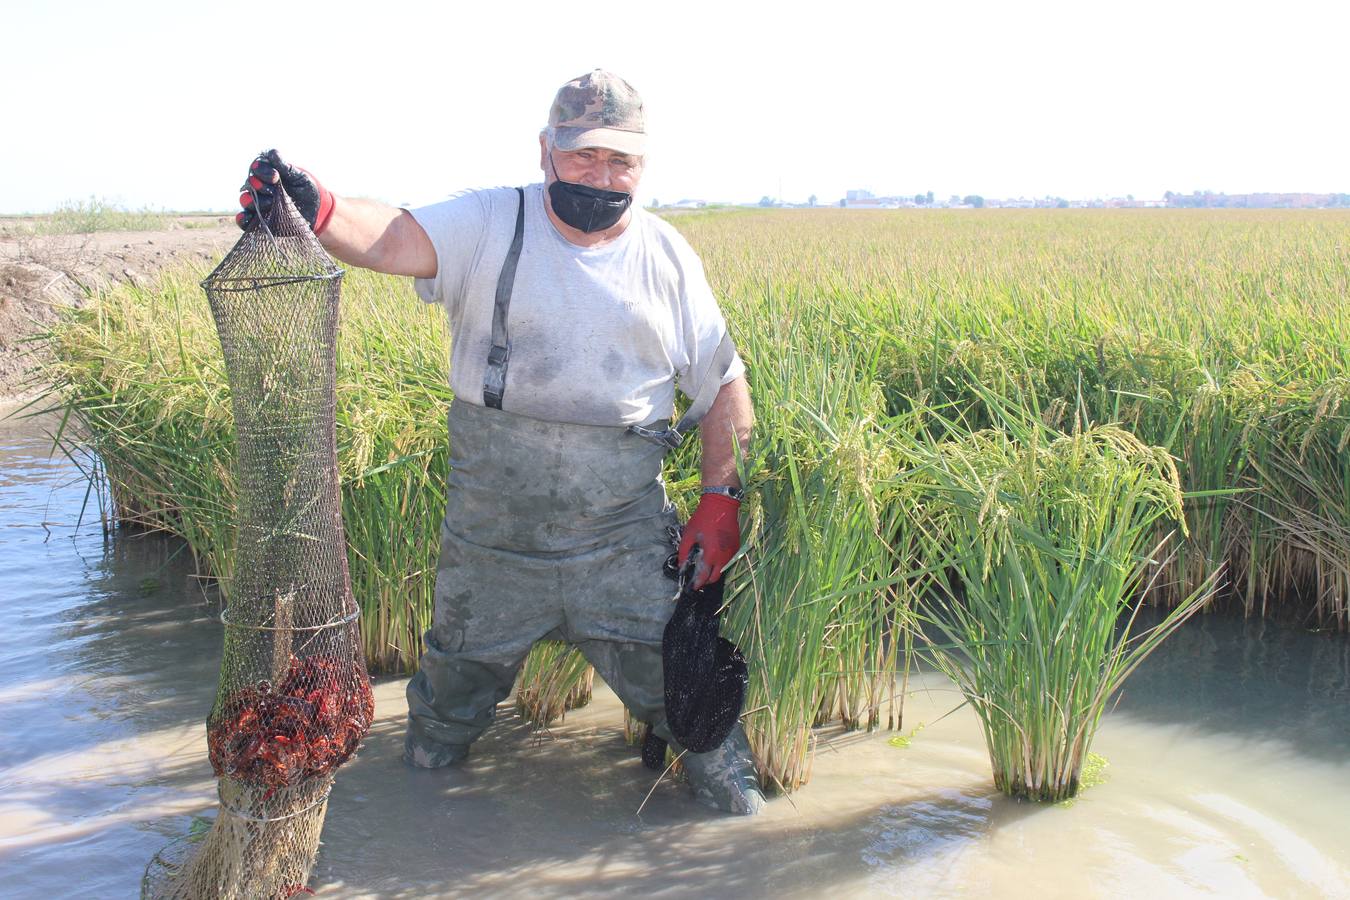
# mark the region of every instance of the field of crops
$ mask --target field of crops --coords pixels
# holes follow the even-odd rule
[[[1345,630],[1350,620],[1350,214],[1205,211],[808,211],[689,213],[673,220],[700,253],[748,366],[759,424],[746,463],[745,559],[737,567],[728,627],[751,661],[747,724],[764,774],[785,791],[809,779],[813,726],[836,719],[860,728],[899,724],[895,678],[917,646],[952,675],[980,710],[993,758],[1009,758],[1008,792],[1051,799],[1071,792],[1102,707],[1139,654],[1203,602]],[[181,534],[205,571],[230,586],[233,455],[229,395],[198,271],[181,271],[150,291],[127,287],[104,297],[55,332],[58,388],[72,415],[66,439],[95,449],[120,520]],[[338,442],[353,581],[372,667],[390,672],[413,666],[427,621],[444,488],[447,337],[439,311],[419,304],[406,281],[352,270],[345,281],[338,388]],[[535,711],[543,719],[577,696],[584,669],[546,649],[524,698],[558,697]],[[1139,596],[1177,611],[1156,636],[1122,644],[1114,624]],[[668,461],[670,493],[684,505],[696,489],[696,458],[684,448]],[[1042,759],[1048,745],[1066,747],[1067,762]],[[1016,661],[1030,647],[1040,662]]]

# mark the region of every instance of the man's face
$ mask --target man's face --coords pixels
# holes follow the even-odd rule
[[[643,159],[639,157],[604,148],[586,148],[570,151],[549,148],[546,138],[541,136],[541,165],[546,177],[546,186],[556,180],[581,184],[600,189],[634,193],[640,181],[643,169]]]

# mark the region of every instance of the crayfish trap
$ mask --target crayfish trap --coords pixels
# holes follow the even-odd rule
[[[357,607],[352,597],[341,517],[335,437],[335,367],[341,269],[333,263],[282,190],[276,200],[203,282],[222,346],[236,428],[237,539],[231,572],[222,573],[229,600],[223,614],[224,650],[216,700],[207,721],[209,756],[219,782],[220,807],[211,830],[197,842],[182,841],[157,855],[147,870],[143,894],[164,898],[287,897],[307,890],[335,770],[353,754],[373,721],[373,698],[360,642]]]

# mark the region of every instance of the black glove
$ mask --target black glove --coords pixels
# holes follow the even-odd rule
[[[240,229],[250,230],[258,215],[267,215],[275,198],[276,185],[280,184],[291,198],[297,209],[308,222],[316,235],[321,233],[327,225],[334,207],[333,196],[308,171],[284,162],[274,148],[262,153],[252,161],[246,183],[241,189],[239,201],[244,210],[235,216]]]

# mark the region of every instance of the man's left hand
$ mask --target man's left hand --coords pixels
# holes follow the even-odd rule
[[[694,545],[698,544],[702,551],[696,564],[693,587],[698,589],[721,578],[723,569],[740,548],[739,501],[722,494],[703,494],[696,509],[684,528],[677,558],[679,565],[684,565]]]

